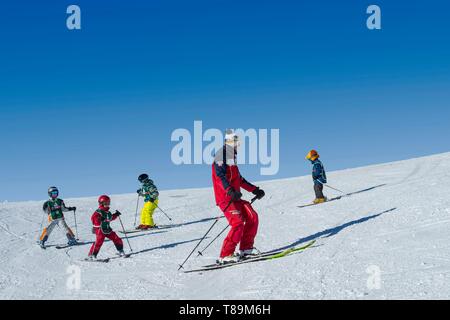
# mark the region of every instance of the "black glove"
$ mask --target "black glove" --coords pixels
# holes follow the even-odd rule
[[[76,211],[76,207],[71,207],[70,206],[69,211]]]
[[[152,199],[152,197],[149,201],[152,203],[154,203],[156,199]]]
[[[117,210],[115,212],[116,217],[117,216],[120,216],[121,214],[122,213]]]
[[[265,196],[265,192],[261,189],[260,188],[256,188],[252,193],[255,195],[258,200],[263,198]]]
[[[92,229],[92,233],[95,234],[96,234],[96,232],[97,228],[93,227]]]
[[[241,199],[242,195],[242,193],[238,191],[237,191],[233,188],[232,187],[228,190],[227,195],[230,196],[232,201],[237,201]]]
[[[142,189],[138,189],[137,192],[140,196]]]

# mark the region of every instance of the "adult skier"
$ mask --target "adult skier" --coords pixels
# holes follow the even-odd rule
[[[159,194],[158,190],[153,181],[149,178],[148,174],[142,174],[138,177],[138,181],[142,184],[141,188],[136,191],[140,196],[144,197],[144,206],[141,212],[141,220],[140,225],[135,229],[145,230],[156,227],[153,218],[153,214],[155,210],[158,206],[158,198]]]
[[[312,176],[314,183],[314,188],[316,199],[312,202],[315,204],[326,202],[327,200],[323,193],[324,184],[327,184],[327,179],[325,169],[321,161],[319,160],[320,156],[316,150],[311,150],[305,158],[310,161],[313,165]]]
[[[73,245],[77,244],[74,234],[65,221],[63,212],[75,211],[77,207],[66,207],[64,202],[62,199],[58,198],[59,194],[59,190],[55,187],[50,187],[48,190],[48,194],[50,199],[44,203],[43,207],[43,211],[48,214],[48,218],[49,224],[43,231],[40,237],[40,246],[45,249],[45,243],[56,226],[61,226],[65,230],[68,241],[68,245]]]
[[[212,175],[213,187],[217,206],[222,210],[231,228],[223,243],[220,258],[216,261],[220,264],[223,264],[236,262],[246,256],[256,254],[254,247],[254,241],[257,233],[259,220],[258,215],[249,202],[242,200],[241,187],[247,191],[253,193],[259,199],[263,198],[265,194],[263,190],[250,183],[243,178],[240,173],[237,164],[237,149],[239,145],[239,138],[232,130],[228,130],[225,137],[225,144],[216,154],[212,167]],[[240,250],[238,254],[235,254],[235,250],[238,244],[240,244]]]
[[[120,256],[124,256],[125,254],[123,250],[123,242],[119,236],[113,231],[110,225],[111,222],[118,218],[121,214],[117,209],[113,215],[110,211],[110,205],[111,201],[110,197],[106,195],[103,195],[98,198],[99,207],[93,214],[91,217],[91,220],[93,224],[92,232],[96,235],[96,239],[89,252],[88,259],[95,260],[104,242],[105,238],[110,239],[114,244]]]

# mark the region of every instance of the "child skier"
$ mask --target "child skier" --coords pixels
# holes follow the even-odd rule
[[[135,229],[146,230],[150,228],[155,228],[156,226],[153,219],[153,214],[155,210],[158,206],[158,199],[159,193],[157,188],[147,174],[143,174],[138,177],[138,181],[142,184],[142,188],[137,190],[137,192],[140,196],[144,197],[144,206],[141,212],[141,220],[140,225]]]
[[[45,243],[48,239],[53,230],[57,225],[63,227],[66,233],[68,241],[68,245],[73,245],[77,244],[74,234],[65,221],[63,212],[74,211],[76,210],[76,207],[66,207],[64,201],[58,198],[59,194],[59,190],[55,187],[51,187],[48,189],[48,193],[50,200],[46,201],[43,206],[43,211],[48,214],[48,218],[49,224],[43,231],[40,238],[40,246],[45,249]]]
[[[312,175],[314,183],[314,188],[316,199],[312,202],[315,204],[326,202],[327,200],[323,193],[324,184],[327,184],[327,179],[325,169],[322,163],[319,159],[320,156],[316,150],[311,150],[306,157],[307,160],[311,161],[313,168]]]
[[[110,205],[111,201],[109,196],[103,195],[98,198],[99,207],[93,214],[91,218],[93,225],[92,232],[96,235],[96,239],[89,252],[88,259],[92,260],[96,259],[97,255],[99,252],[104,242],[105,238],[109,239],[113,242],[115,246],[118,251],[118,255],[125,256],[123,249],[123,242],[112,229],[110,225],[110,222],[118,218],[121,214],[117,209],[113,215],[110,211]]]
[[[258,215],[249,202],[242,200],[241,188],[256,195],[259,200],[265,195],[264,191],[245,180],[240,174],[236,161],[238,142],[238,136],[231,130],[225,135],[225,145],[216,154],[212,168],[212,177],[216,203],[223,212],[231,228],[223,243],[220,258],[216,261],[220,264],[237,262],[243,257],[256,254],[254,247],[253,247],[259,224]],[[240,242],[240,250],[239,254],[235,254],[235,249]]]

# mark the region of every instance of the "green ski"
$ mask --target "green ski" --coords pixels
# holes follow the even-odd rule
[[[264,253],[258,256],[252,257],[238,262],[225,264],[218,264],[203,266],[202,268],[191,270],[186,271],[183,273],[188,273],[208,271],[220,269],[238,265],[248,263],[260,261],[271,260],[278,259],[284,257],[293,253],[302,251],[314,245],[316,241],[314,240],[301,247],[296,247],[276,252],[270,253]]]

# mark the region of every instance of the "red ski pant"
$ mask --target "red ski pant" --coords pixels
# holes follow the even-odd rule
[[[241,200],[231,204],[224,213],[231,227],[231,229],[224,241],[223,244],[220,256],[222,258],[234,254],[236,247],[240,242],[240,250],[245,250],[253,248],[255,238],[257,233],[259,220],[258,219],[258,215],[249,202]],[[225,210],[226,206],[224,206],[221,211]]]
[[[100,250],[104,242],[105,238],[107,238],[111,240],[114,244],[117,250],[119,251],[123,250],[123,241],[117,235],[114,231],[109,234],[103,234],[103,233],[99,228],[96,232],[96,240],[94,244],[92,246],[89,252],[89,255],[93,255],[96,256]]]

